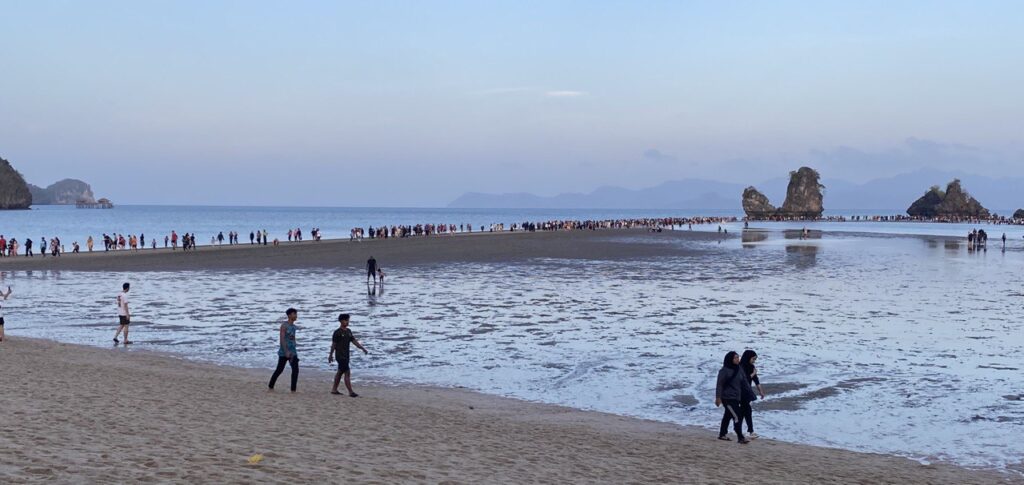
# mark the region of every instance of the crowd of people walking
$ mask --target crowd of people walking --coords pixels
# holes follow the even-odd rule
[[[476,232],[496,233],[503,232],[526,232],[646,228],[652,230],[673,229],[704,224],[720,224],[738,221],[736,217],[695,217],[691,218],[650,218],[630,219],[525,221],[511,224],[499,223],[477,226]],[[475,227],[471,224],[438,224],[427,223],[411,225],[386,225],[351,228],[349,241],[360,241],[364,239],[381,239],[453,235],[461,233],[474,233]],[[0,257],[17,256],[21,250],[26,257],[35,257],[37,250],[40,256],[59,256],[66,251],[60,238],[40,238],[38,246],[28,237],[21,242],[0,235]],[[115,233],[103,233],[100,240],[104,252],[154,250],[161,248],[158,236],[147,239],[146,234],[125,234]],[[193,251],[198,248],[196,232],[179,233],[173,230],[163,236],[162,249]],[[219,232],[209,238],[211,245],[241,245],[241,234],[236,231]],[[281,241],[277,237],[271,241],[270,235],[266,229],[249,231],[249,245],[279,245]],[[300,242],[305,240],[303,230],[299,228],[288,229],[284,236],[288,242]],[[322,241],[322,233],[320,227],[314,227],[308,232],[311,241]],[[93,236],[86,238],[85,251],[90,253],[97,249]],[[80,253],[82,249],[76,240],[71,246],[71,253]]]

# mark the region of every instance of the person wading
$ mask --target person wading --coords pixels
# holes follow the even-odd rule
[[[377,281],[377,261],[372,255],[367,262],[367,283],[369,283],[372,278],[375,284]]]

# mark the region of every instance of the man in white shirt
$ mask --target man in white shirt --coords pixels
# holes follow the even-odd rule
[[[128,295],[130,286],[127,282],[122,285],[123,291],[117,295],[117,300],[119,320],[119,327],[113,339],[115,345],[119,342],[118,337],[123,331],[124,339],[124,344],[128,345],[132,343],[128,338],[130,321],[130,314],[128,304]]]

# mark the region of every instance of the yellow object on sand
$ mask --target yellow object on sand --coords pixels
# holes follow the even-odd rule
[[[254,465],[260,463],[264,458],[265,457],[261,454],[255,454],[250,457],[249,456],[248,462],[249,464]]]

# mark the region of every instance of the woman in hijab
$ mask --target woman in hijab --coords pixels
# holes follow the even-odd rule
[[[733,421],[735,431],[738,437],[738,443],[745,444],[750,443],[744,436],[742,430],[743,411],[742,404],[745,394],[754,396],[747,377],[740,365],[740,354],[730,350],[726,355],[723,362],[723,366],[718,373],[716,389],[716,397],[715,401],[716,407],[724,405],[725,410],[722,420],[718,439],[726,441],[732,440],[727,436],[729,420]]]
[[[740,361],[740,366],[747,378],[748,388],[751,384],[755,385],[761,399],[766,397],[760,384],[755,365],[757,358],[757,352],[748,349],[742,355]],[[752,409],[751,402],[758,398],[752,392],[748,395],[745,395],[741,401],[741,407],[743,411],[742,417],[745,421],[747,426],[747,436],[750,440],[759,437],[753,432],[752,419]]]

